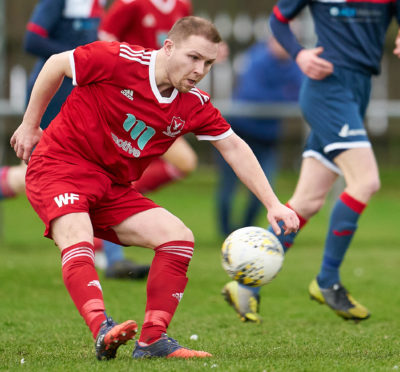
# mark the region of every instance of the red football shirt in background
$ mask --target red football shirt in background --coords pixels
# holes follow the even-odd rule
[[[44,133],[34,153],[95,169],[108,175],[116,183],[127,184],[139,178],[150,162],[161,155],[172,145],[176,138],[192,131],[201,140],[215,140],[225,138],[232,133],[230,126],[211,103],[208,95],[195,87],[186,93],[180,93],[175,88],[170,97],[162,97],[155,82],[155,63],[157,51],[118,42],[102,42],[98,41],[75,49],[70,58],[75,87],[55,119]]]
[[[176,21],[183,17],[191,15],[191,4],[189,0],[115,0],[107,13],[103,18],[98,31],[104,31],[114,36],[117,40],[126,42],[130,44],[142,45],[148,48],[158,49],[162,46],[167,34]]]

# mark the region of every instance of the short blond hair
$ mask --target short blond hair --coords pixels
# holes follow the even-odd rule
[[[181,18],[175,23],[171,29],[168,34],[168,38],[175,42],[178,42],[184,40],[192,35],[204,37],[207,40],[214,43],[220,43],[222,39],[217,29],[213,23],[203,18],[191,16]]]

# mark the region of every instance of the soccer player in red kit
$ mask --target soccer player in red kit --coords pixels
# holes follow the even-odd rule
[[[233,132],[229,125],[212,105],[207,94],[197,89],[196,84],[207,74],[216,58],[221,37],[210,21],[195,17],[185,17],[176,22],[160,50],[153,50],[118,42],[96,42],[50,57],[37,78],[23,121],[11,138],[11,143],[18,157],[28,162],[27,181],[27,195],[32,205],[46,226],[45,236],[53,239],[61,251],[63,280],[77,308],[93,334],[97,359],[114,359],[118,347],[133,337],[137,330],[136,322],[129,320],[119,325],[106,315],[101,286],[94,266],[93,235],[121,244],[146,247],[155,251],[147,283],[147,301],[142,331],[133,351],[132,358],[160,357],[175,358],[208,357],[210,353],[184,348],[166,334],[167,328],[183,295],[187,280],[186,274],[194,249],[194,236],[181,220],[139,193],[130,183],[139,178],[152,159],[163,154],[179,136],[192,131],[200,140],[209,140],[221,153],[247,187],[256,194],[268,211],[267,217],[276,233],[280,233],[279,221],[283,221],[285,235],[298,230],[299,221],[294,212],[279,202],[249,146]],[[42,132],[39,127],[40,119],[49,101],[65,76],[71,77],[76,87],[49,128]]]
[[[191,2],[187,0],[115,0],[102,18],[98,32],[98,40],[109,41],[118,41],[153,49],[161,48],[169,30],[178,19],[192,14]],[[163,156],[153,160],[139,180],[135,181],[135,187],[141,194],[153,191],[172,182],[182,179],[194,171],[197,166],[197,154],[183,137],[179,137]],[[124,259],[122,248],[108,241],[103,241],[103,249],[109,265],[106,271],[106,276],[118,277],[120,273],[124,274],[132,269],[130,262]],[[137,272],[136,267],[133,273]]]

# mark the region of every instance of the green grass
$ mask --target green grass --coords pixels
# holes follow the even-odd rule
[[[399,310],[400,300],[398,287],[400,261],[398,215],[400,208],[400,180],[396,171],[382,172],[382,190],[372,201],[360,220],[360,227],[342,269],[342,279],[358,300],[368,306],[372,313],[371,320],[357,324],[343,321],[327,308],[309,300],[306,287],[318,271],[328,216],[328,208],[324,208],[299,236],[296,244],[288,255],[280,275],[262,290],[261,314],[264,318],[263,325],[243,324],[221,298],[220,290],[228,279],[220,264],[220,248],[223,237],[219,236],[216,227],[214,205],[214,175],[210,169],[201,169],[193,177],[162,190],[151,197],[181,218],[194,232],[196,239],[196,250],[189,272],[190,279],[185,295],[169,328],[169,334],[186,346],[211,352],[215,356],[207,360],[157,360],[135,361],[130,358],[133,343],[121,348],[117,360],[99,363],[95,360],[91,335],[73,305],[62,283],[59,252],[51,241],[42,237],[43,227],[24,197],[6,201],[2,204],[3,236],[0,245],[0,370],[51,371],[236,371],[391,371],[400,368]],[[117,320],[135,319],[142,324],[145,304],[145,285],[143,281],[102,280],[107,310]],[[286,200],[294,186],[296,174],[285,174],[279,178],[276,189],[281,200]],[[139,248],[125,248],[127,256],[148,263],[153,253]],[[262,214],[258,223],[264,227],[266,223]],[[192,333],[199,336],[198,341],[189,340]]]

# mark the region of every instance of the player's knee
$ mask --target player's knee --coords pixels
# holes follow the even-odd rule
[[[361,181],[352,183],[347,186],[346,191],[357,200],[366,204],[370,199],[380,188],[380,180],[378,176],[374,177],[370,177],[366,178]]]
[[[181,226],[175,231],[174,236],[176,233],[176,238],[173,239],[175,240],[182,240],[187,241],[194,242],[194,236],[191,230],[182,223],[182,226]]]
[[[186,241],[194,242],[194,236],[191,230],[181,221],[177,221],[177,222],[173,224],[169,224],[169,226],[166,226],[158,231],[158,240],[167,241],[179,240]]]
[[[194,235],[192,231],[187,227],[185,226],[182,232],[182,239],[179,240],[191,241],[189,242],[194,242]]]
[[[370,179],[363,185],[363,192],[368,198],[370,197],[378,191],[380,190],[381,184],[379,177],[375,177]]]
[[[307,212],[302,215],[304,217],[308,219],[318,213],[319,211],[323,206],[325,202],[325,199],[317,199],[310,201],[310,202],[306,208],[307,210]]]
[[[24,165],[18,165],[20,166],[16,166],[10,167],[8,174],[8,182],[10,187],[16,195],[17,194],[21,194],[25,192],[25,182],[26,166]]]
[[[182,158],[178,165],[177,166],[181,173],[183,173],[185,176],[191,173],[197,168],[198,160],[197,154],[193,151],[188,151]]]
[[[325,197],[320,196],[322,197],[316,197],[311,199],[307,199],[303,198],[299,201],[300,200],[290,200],[289,203],[297,213],[298,213],[307,220],[319,212],[319,211],[323,206],[325,202]]]

